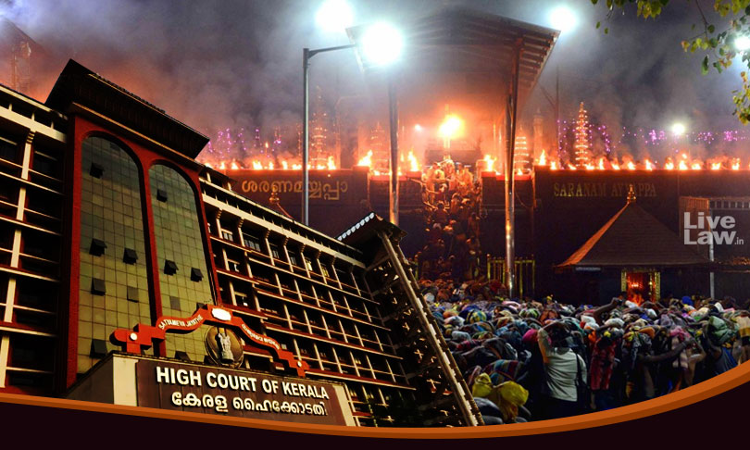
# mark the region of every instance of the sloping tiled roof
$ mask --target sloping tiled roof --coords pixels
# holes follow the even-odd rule
[[[709,261],[681,241],[679,237],[658,220],[633,201],[627,204],[565,261],[556,268],[593,267],[671,267],[698,266],[707,265]]]

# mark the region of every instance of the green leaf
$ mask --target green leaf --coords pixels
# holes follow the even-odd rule
[[[702,74],[705,75],[708,73],[708,65],[709,63],[708,56],[705,56],[702,63]]]
[[[604,31],[605,34],[608,34],[609,30],[608,28],[605,28]]]
[[[591,0],[592,4],[595,5],[598,3],[598,0]]]
[[[715,29],[715,26],[711,24],[707,26],[707,29],[709,33],[714,33]]]
[[[599,29],[601,25],[601,22],[598,21],[596,24],[596,29]]]

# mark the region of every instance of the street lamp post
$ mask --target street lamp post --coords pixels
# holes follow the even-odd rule
[[[309,60],[314,56],[319,53],[334,51],[345,49],[354,48],[354,44],[343,45],[319,49],[315,49],[303,48],[303,116],[303,142],[302,161],[303,183],[302,216],[301,218],[304,225],[309,225],[309,128]]]
[[[391,152],[391,177],[390,200],[390,220],[394,225],[398,225],[398,216],[399,184],[398,169],[399,165],[398,152],[398,114],[397,101],[394,81],[391,73],[388,80],[389,112],[390,142]]]

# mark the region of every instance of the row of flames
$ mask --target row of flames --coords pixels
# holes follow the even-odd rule
[[[281,160],[277,167],[272,160],[265,163],[259,160],[253,160],[249,169],[256,170],[302,170],[302,164],[294,163],[290,163],[285,160]],[[409,151],[406,160],[402,154],[400,158],[402,164],[408,161],[409,172],[419,172],[421,167],[413,151]],[[329,156],[325,165],[320,164],[314,165],[308,164],[308,169],[313,170],[336,170],[337,168],[333,156]],[[368,151],[366,155],[357,162],[356,167],[368,167],[372,170],[374,166],[373,161],[373,151]],[[221,170],[240,170],[245,168],[235,161],[226,162],[222,161],[217,165],[216,169]],[[213,164],[207,163],[205,165],[210,168],[214,168]],[[375,175],[380,175],[380,171],[374,170]]]
[[[273,170],[277,169],[284,170],[302,170],[302,164],[295,163],[291,163],[282,159],[277,167],[273,161],[269,161],[265,164],[259,160],[252,160],[250,169],[255,170]],[[308,164],[308,169],[313,170],[336,170],[337,168],[333,156],[329,156],[325,165],[321,164],[314,165]],[[221,161],[216,168],[219,170],[235,170],[246,169],[239,165],[236,161],[231,161],[228,163],[225,161]],[[214,168],[213,164],[207,163],[205,165],[210,168]]]
[[[557,159],[549,158],[544,150],[536,162],[535,167],[547,167],[551,170],[581,170],[585,171],[624,170],[644,170],[648,171],[659,170],[676,170],[680,171],[699,170],[739,170],[743,168],[740,158],[703,161],[696,159],[691,159],[685,152],[675,158],[667,157],[663,165],[659,166],[649,158],[639,162],[624,157],[620,162],[617,158],[611,158],[600,157],[595,164],[587,164],[583,166],[577,166],[571,163],[564,164]],[[252,160],[250,170],[301,170],[303,165],[296,163],[290,163],[285,160],[280,161],[277,167],[271,160],[264,164],[258,160]],[[421,166],[413,151],[409,151],[406,158],[401,154],[401,166],[408,166],[408,172],[421,172]],[[374,169],[373,152],[369,150],[366,155],[357,162],[356,167],[369,167],[374,176],[388,173]],[[486,172],[496,172],[497,159],[485,154],[484,159],[479,162],[481,171]],[[326,164],[308,165],[309,170],[337,170],[333,156],[329,156]],[[227,162],[223,161],[218,164],[217,170],[237,170],[244,169],[235,161]],[[518,169],[515,174],[522,175],[529,172]],[[214,168],[210,163],[205,164],[209,167]],[[750,169],[750,164],[744,168]],[[404,174],[399,169],[399,175]]]
[[[577,166],[571,163],[564,164],[558,160],[548,158],[544,150],[534,166],[541,167],[547,167],[551,170],[573,170],[596,171],[612,170],[616,171],[625,170],[642,170],[651,171],[660,169],[684,171],[695,170],[741,170],[743,166],[740,158],[725,159],[720,161],[703,161],[696,159],[691,159],[685,152],[676,158],[666,157],[664,163],[660,168],[653,160],[647,158],[641,162],[625,158],[620,162],[617,158],[612,159],[600,157],[596,163]],[[495,172],[495,165],[497,160],[488,155],[484,155],[482,171]],[[523,171],[519,169],[515,174],[524,175]],[[745,167],[750,170],[750,164]]]

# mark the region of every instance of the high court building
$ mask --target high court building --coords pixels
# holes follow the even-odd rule
[[[398,247],[403,231],[372,213],[367,215],[336,240],[232,192],[230,179],[194,161],[209,139],[149,103],[71,60],[43,104],[0,85],[0,392],[50,396],[242,417],[344,425],[480,425],[481,417]]]

